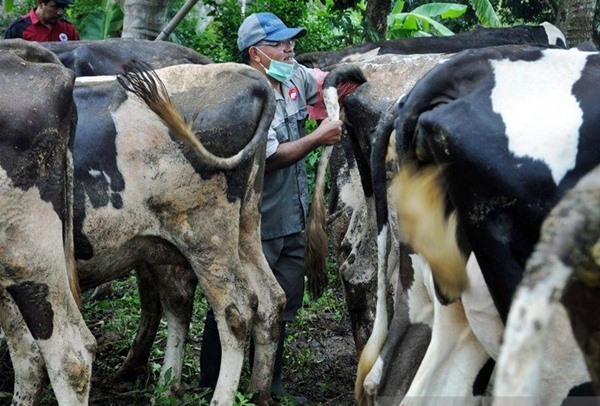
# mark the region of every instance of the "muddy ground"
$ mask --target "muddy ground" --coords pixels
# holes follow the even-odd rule
[[[301,322],[288,325],[288,333],[292,338],[287,340],[286,359],[283,381],[288,392],[294,395],[301,395],[309,399],[309,405],[330,405],[343,406],[356,404],[353,397],[353,388],[357,362],[349,318],[344,306],[338,304],[336,311],[322,310],[304,315]],[[113,381],[114,373],[127,354],[130,332],[94,327],[94,321],[88,321],[98,342],[98,350],[95,361],[90,402],[91,406],[112,406],[153,405],[152,396],[152,388],[155,383],[149,378],[152,374],[142,375],[136,383],[117,383]],[[12,391],[12,373],[6,348],[0,348],[0,405],[9,405]],[[192,373],[185,377],[185,387],[189,397],[159,404],[179,405],[198,404],[198,394],[202,392],[197,386],[198,376],[192,364]],[[200,336],[190,335],[188,344],[192,349],[194,355],[191,362],[197,364],[201,341]],[[42,401],[42,406],[56,404],[51,392],[47,390]],[[341,292],[334,292],[335,300],[342,300]],[[248,375],[245,371],[242,377],[242,386]],[[289,400],[279,403],[285,406],[290,405]],[[161,359],[156,359],[152,362],[161,363]]]

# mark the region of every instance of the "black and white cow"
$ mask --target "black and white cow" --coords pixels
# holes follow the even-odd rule
[[[338,51],[333,52],[325,51],[300,54],[296,58],[299,63],[310,67],[329,68],[340,63],[365,62],[377,56],[388,54],[397,54],[408,55],[434,53],[454,53],[467,49],[480,48],[493,45],[524,44],[535,44],[539,45],[554,44],[563,48],[567,46],[565,38],[558,28],[549,23],[545,22],[537,26],[520,26],[497,28],[489,28],[479,27],[469,32],[459,33],[453,36],[437,37],[428,37],[392,40],[353,45]]]
[[[0,321],[7,338],[15,370],[20,378],[15,381],[13,404],[27,405],[39,402],[39,392],[34,391],[35,382],[29,382],[28,377],[39,376],[46,367],[58,403],[65,405],[86,405],[88,401],[93,358],[96,346],[95,340],[86,326],[77,305],[78,295],[73,258],[72,222],[68,221],[72,211],[72,171],[70,151],[76,118],[73,97],[74,74],[62,66],[55,56],[37,44],[20,40],[0,41],[0,126],[2,133],[0,140],[0,201],[2,205],[0,227]],[[23,349],[26,343],[25,350],[17,354],[15,348]]]
[[[369,138],[381,115],[390,113],[393,105],[402,94],[408,91],[414,82],[437,62],[446,59],[449,55],[399,55],[390,53],[373,57],[357,64],[365,73],[369,81],[347,97],[343,109],[350,140],[345,149],[348,153],[349,161],[342,153],[338,159],[338,168],[342,167],[346,161],[359,173],[364,192],[369,198],[374,187],[371,172],[371,159],[372,143],[377,141]],[[538,27],[526,27],[532,30],[516,27],[501,29],[482,29],[466,36],[470,40],[463,40],[462,34],[446,38],[431,38],[428,46],[417,47],[420,39],[413,39],[401,41],[404,45],[404,50],[398,50],[398,54],[413,52],[424,53],[432,49],[446,54],[470,47],[476,48],[510,43],[536,43],[541,42],[551,45],[559,46],[564,43],[564,35],[553,26],[545,25],[546,28]],[[347,272],[349,278],[357,279],[358,284],[366,285],[361,282],[369,278],[364,270],[360,270],[355,266],[353,271]],[[355,202],[346,205],[341,201],[342,205],[365,209],[363,203]],[[355,326],[354,331],[366,330],[363,326]],[[533,35],[539,31],[549,34]],[[332,190],[335,197],[337,184]],[[345,228],[348,224],[342,224],[338,227]],[[348,234],[354,234],[354,230],[348,230]],[[357,297],[365,293],[357,291]],[[357,304],[360,300],[349,299]],[[354,238],[358,242],[365,238]],[[362,231],[370,228],[361,226]],[[362,349],[357,340],[358,350]],[[334,217],[340,217],[337,213],[333,213]],[[358,257],[354,253],[349,258]],[[337,148],[338,154],[343,149]],[[342,263],[347,258],[340,258]],[[393,80],[398,77],[403,80]]]
[[[383,55],[366,62],[357,64],[364,73],[368,81],[346,97],[343,103],[344,118],[347,135],[333,150],[331,158],[332,188],[330,204],[328,226],[336,257],[350,315],[357,353],[361,354],[373,327],[377,302],[378,281],[383,282],[380,288],[388,291],[390,300],[382,299],[378,306],[379,323],[388,323],[388,314],[397,317],[406,313],[407,292],[412,283],[412,268],[407,249],[396,230],[391,229],[389,244],[382,268],[377,267],[377,233],[373,189],[370,174],[370,160],[371,142],[369,134],[380,115],[394,105],[400,95],[408,91],[417,79],[434,65],[448,56],[442,55]],[[401,377],[390,377],[390,389],[381,395],[392,398],[389,392],[397,392],[404,382],[407,390],[429,340],[430,328],[419,326],[406,336],[404,347],[410,351],[401,350],[399,345],[390,348],[390,352],[402,351],[404,364],[399,368]],[[386,358],[387,365],[380,364],[381,369],[385,369],[385,374],[395,374],[390,367],[391,360]],[[390,81],[390,77],[404,77],[405,81]],[[389,328],[385,325],[378,327],[386,332]],[[378,276],[378,269],[383,269],[382,273]],[[372,368],[366,368],[365,375]],[[364,380],[364,375],[357,380]],[[385,336],[380,339],[385,342]]]
[[[266,262],[260,245],[259,228],[259,206],[264,166],[265,140],[263,136],[270,123],[274,106],[269,86],[261,75],[246,66],[234,64],[214,65],[180,65],[156,71],[176,107],[194,121],[188,125],[172,118],[173,108],[167,102],[160,106],[161,118],[170,120],[172,135],[187,129],[189,146],[175,139],[157,116],[135,98],[122,91],[115,80],[79,82],[74,91],[78,110],[87,112],[80,120],[74,145],[75,167],[75,241],[77,266],[81,274],[101,276],[114,279],[110,272],[118,273],[141,265],[186,265],[193,269],[217,317],[223,352],[220,376],[213,399],[213,404],[231,404],[238,385],[247,335],[252,331],[256,352],[250,391],[259,392],[261,401],[267,401],[270,396],[270,377],[284,297]],[[139,89],[151,91],[152,75],[142,76],[138,73],[129,73],[122,81]],[[91,123],[104,122],[100,130],[90,125],[80,125],[87,120]],[[159,100],[166,95],[151,93],[149,97]]]
[[[114,75],[120,73],[123,63],[134,59],[144,61],[152,65],[156,69],[179,64],[196,64],[205,65],[211,63],[210,59],[189,48],[170,42],[123,38],[114,38],[102,40],[90,40],[59,42],[45,42],[41,44],[57,55],[61,62],[68,68],[74,71],[77,77],[88,76]]]
[[[570,50],[546,49],[531,47],[495,47],[486,49],[465,51],[434,68],[420,80],[400,103],[394,125],[396,146],[400,168],[393,185],[394,204],[398,211],[400,229],[412,247],[426,258],[431,267],[438,297],[450,301],[459,298],[469,286],[469,278],[465,272],[466,258],[473,252],[481,268],[483,276],[501,320],[505,323],[516,287],[522,277],[525,263],[538,239],[543,219],[566,191],[600,162],[600,152],[594,147],[600,119],[600,111],[593,99],[600,86],[600,54]],[[563,379],[557,381],[546,375],[549,392],[542,391],[545,400],[554,403],[566,397],[571,389],[589,381],[579,353],[556,365]],[[576,347],[572,336],[557,334],[553,342],[561,349]]]
[[[171,370],[170,392],[181,393],[184,384],[180,380],[183,365],[184,345],[192,310],[197,278],[191,269],[182,265],[174,266],[149,266],[142,264],[134,270],[137,277],[141,308],[140,319],[136,335],[125,360],[114,376],[114,381],[128,381],[137,379],[147,368],[148,360],[162,316],[166,318],[168,331],[164,360],[159,379],[163,380],[167,371]],[[208,58],[191,49],[170,42],[133,39],[108,39],[96,41],[56,42],[41,44],[56,54],[64,65],[75,72],[78,77],[113,75],[121,74],[124,64],[134,59],[149,63],[154,69],[183,64],[194,64],[205,65],[211,62]],[[106,282],[110,275],[87,274],[85,269],[80,269],[78,273],[82,290],[95,289],[92,298],[104,287],[110,286],[110,282]],[[88,108],[95,108],[94,103],[78,103],[79,114],[94,118],[94,112],[85,111]],[[89,127],[79,129],[83,132],[93,131],[97,124],[92,119],[79,122],[81,126]],[[158,291],[155,287],[165,287]],[[111,274],[116,278],[122,275]],[[181,263],[186,261],[175,261]]]
[[[549,355],[544,347],[548,341],[553,341],[552,322],[554,314],[567,312],[577,341],[585,356],[587,366],[593,380],[596,393],[600,393],[600,374],[598,350],[598,339],[599,321],[597,312],[598,298],[598,274],[599,270],[598,243],[600,232],[600,166],[598,166],[577,183],[573,189],[569,190],[544,221],[540,239],[528,261],[523,279],[515,295],[509,315],[494,388],[498,396],[529,397],[538,395],[542,366]]]

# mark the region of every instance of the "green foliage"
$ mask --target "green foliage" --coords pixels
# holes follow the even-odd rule
[[[123,25],[123,12],[119,5],[112,0],[102,0],[100,8],[94,9],[85,15],[78,25],[78,29],[81,39],[99,40],[111,37],[119,37],[121,33]]]
[[[25,14],[28,13],[35,4],[35,1],[31,0],[26,1],[22,3],[15,4],[13,0],[10,0],[10,4],[5,0],[3,2],[6,13],[6,17],[4,18],[0,16],[0,38],[4,38],[4,33],[12,21]]]
[[[196,12],[189,13],[170,36],[169,40],[191,48],[207,56],[215,62],[241,62],[237,46],[237,31],[243,20],[240,5],[237,0],[226,0],[219,2],[212,0],[202,2],[213,9],[209,14],[211,21],[205,26],[201,24],[200,18]],[[178,11],[185,2],[184,0],[178,0],[171,3],[169,13],[173,15]]]
[[[257,406],[249,400],[245,395],[239,392],[236,392],[236,394],[234,402],[234,406]]]
[[[497,27],[501,26],[499,18],[495,12],[493,7],[489,0],[469,0],[472,6],[475,11],[477,17],[483,26],[490,27]]]
[[[420,6],[409,12],[401,12],[404,6],[404,1],[398,1],[394,7],[388,19],[388,38],[399,38],[418,37],[436,35],[453,35],[452,31],[434,19],[437,17],[443,19],[452,18],[456,18],[464,14],[466,10],[466,6],[448,3],[431,3]]]
[[[286,350],[284,354],[284,358],[285,368],[288,374],[293,374],[297,371],[303,371],[309,369],[311,364],[315,362],[313,350],[311,348],[311,337],[319,335],[310,333],[321,327],[315,326],[315,320],[320,317],[328,317],[337,322],[341,320],[347,312],[346,304],[343,298],[339,294],[341,290],[334,288],[338,282],[337,266],[334,262],[327,260],[328,278],[328,287],[319,299],[315,300],[310,298],[309,294],[305,291],[302,308],[299,310],[296,321],[288,327],[288,334],[286,338]],[[309,337],[307,342],[305,337]]]
[[[256,12],[272,12],[279,16],[285,24],[291,27],[305,27],[309,33],[297,43],[295,51],[298,54],[306,52],[340,49],[352,43],[364,41],[368,31],[363,25],[363,17],[366,0],[361,0],[356,8],[340,10],[335,8],[334,0],[307,0],[292,2],[285,0],[262,0],[247,3],[246,15]],[[199,16],[195,13],[189,13],[169,39],[191,48],[207,56],[216,62],[241,62],[237,42],[237,31],[244,18],[239,2],[235,0],[225,0],[221,2],[210,0],[203,3],[212,7],[210,14],[212,20],[206,27],[199,25]],[[179,0],[171,6],[174,14],[181,6],[184,0]]]
[[[463,4],[453,3],[429,3],[418,6],[412,10],[407,12],[403,12],[405,1],[399,0],[395,4],[388,18],[388,30],[387,35],[389,39],[402,38],[419,37],[437,35],[453,35],[453,31],[445,25],[437,20],[447,20],[458,19],[464,16],[467,11],[467,6]],[[496,27],[500,25],[499,19],[494,10],[489,0],[468,0],[473,8],[480,24],[491,27]]]
[[[503,21],[514,23],[519,23],[523,24],[528,23],[532,23],[537,24],[546,21],[555,22],[558,14],[559,6],[561,2],[556,0],[545,1],[523,0],[502,0],[498,6],[499,13],[502,17]]]
[[[5,12],[10,13],[13,11],[14,7],[14,0],[3,0],[3,4],[5,11]]]

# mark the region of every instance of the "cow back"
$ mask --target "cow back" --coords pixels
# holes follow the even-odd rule
[[[121,73],[123,64],[133,59],[144,61],[150,64],[156,69],[179,64],[197,64],[204,65],[212,62],[209,58],[193,50],[177,44],[161,41],[153,41],[138,39],[130,39],[115,38],[103,40],[91,40],[42,43],[44,47],[56,54],[62,63],[68,68],[74,71],[78,77],[83,76],[113,75]]]
[[[460,33],[451,36],[437,37],[422,37],[383,41],[353,45],[336,52],[316,52],[301,54],[296,58],[298,62],[306,66],[313,67],[329,68],[338,63],[356,62],[369,60],[379,55],[388,54],[400,54],[404,55],[436,53],[455,53],[467,49],[514,44],[524,44],[566,47],[566,41],[564,35],[554,26],[548,23],[544,23],[538,26],[530,26],[524,25],[511,27],[493,28],[478,27],[472,31]]]

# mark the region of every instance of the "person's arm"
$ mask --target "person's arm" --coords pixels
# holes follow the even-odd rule
[[[17,30],[16,20],[8,27],[4,35],[4,39],[13,39],[22,38],[22,30]]]
[[[341,140],[342,130],[342,121],[325,119],[321,123],[317,129],[311,133],[297,140],[279,144],[275,153],[266,160],[266,170],[267,172],[291,165],[304,158],[309,152],[322,145],[333,145]]]

